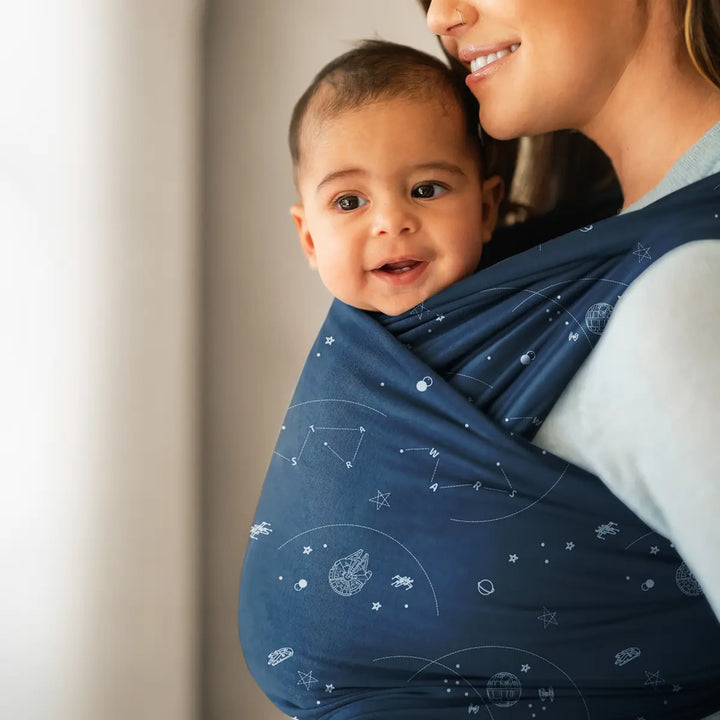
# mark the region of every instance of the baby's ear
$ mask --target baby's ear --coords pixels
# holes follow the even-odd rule
[[[502,179],[499,175],[494,175],[482,181],[482,209],[483,213],[482,222],[482,242],[486,243],[490,241],[498,219],[499,206],[504,196],[504,183]]]
[[[306,222],[304,208],[302,205],[297,204],[290,207],[290,213],[296,225],[300,244],[303,251],[308,259],[309,264],[312,269],[317,269],[316,257],[314,244]]]

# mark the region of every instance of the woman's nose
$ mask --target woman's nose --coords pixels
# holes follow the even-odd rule
[[[386,202],[376,207],[373,221],[372,234],[375,236],[388,236],[393,237],[405,234],[410,234],[416,232],[419,227],[419,221],[417,217],[409,203],[391,202]]]
[[[469,23],[476,14],[474,10],[468,3],[449,0],[432,0],[428,9],[426,18],[429,29],[437,35],[441,36],[456,35],[461,28]]]

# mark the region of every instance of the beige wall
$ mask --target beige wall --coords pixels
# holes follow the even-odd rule
[[[437,51],[414,0],[208,0],[42,0],[8,5],[0,30],[0,81],[6,99],[0,112],[0,361],[0,561],[4,585],[0,598],[0,715],[25,720],[266,720],[279,717],[247,676],[237,636],[235,610],[241,564],[255,504],[287,400],[330,299],[301,257],[287,209],[294,199],[285,135],[292,104],[318,68],[357,38],[377,35]]]
[[[204,720],[269,720],[282,717],[264,698],[247,674],[237,637],[235,612],[240,569],[256,501],[284,411],[307,352],[330,301],[316,276],[306,268],[287,209],[294,200],[285,133],[293,104],[318,69],[357,38],[378,36],[438,52],[415,0],[304,0],[276,2],[241,0],[209,0],[206,61],[205,290],[205,463],[203,477],[205,534],[204,611],[206,623],[204,662]]]
[[[5,4],[0,32],[0,83],[4,94],[0,119],[0,474],[3,491],[0,506],[0,632],[0,716],[25,720],[190,720],[197,716],[198,637],[197,568],[198,373],[199,73],[202,10],[199,0],[70,0]]]

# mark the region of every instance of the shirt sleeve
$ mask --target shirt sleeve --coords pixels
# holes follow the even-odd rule
[[[619,302],[600,342],[560,398],[535,438],[535,443],[597,475],[652,528],[670,539],[696,576],[716,614],[720,617],[720,386],[720,241],[704,240],[682,245],[656,262],[629,287]]]

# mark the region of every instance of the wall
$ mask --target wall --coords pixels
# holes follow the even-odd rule
[[[204,551],[203,600],[205,627],[203,662],[203,720],[270,720],[280,717],[248,677],[236,632],[236,602],[241,564],[261,484],[290,395],[307,352],[330,300],[301,254],[287,209],[295,200],[286,141],[287,126],[293,104],[320,67],[357,39],[375,36],[406,43],[440,54],[415,0],[252,2],[237,0],[209,0],[207,14],[205,72],[206,97],[205,101],[204,336]]]
[[[0,564],[4,578],[0,602],[0,716],[25,720],[189,720],[196,717],[198,662],[197,548],[198,544],[198,230],[200,7],[199,0],[109,0],[56,2],[8,3],[0,32],[0,83],[5,94],[0,112],[0,465],[3,493],[0,505]]]

